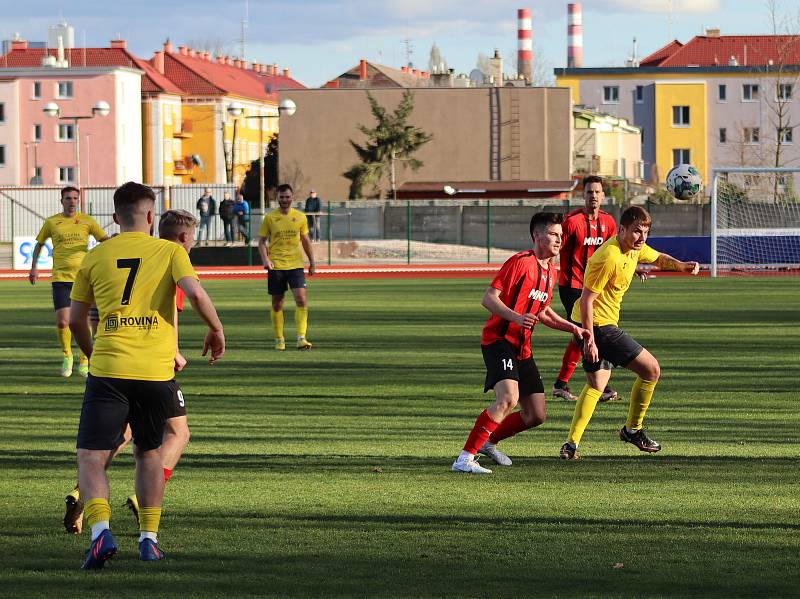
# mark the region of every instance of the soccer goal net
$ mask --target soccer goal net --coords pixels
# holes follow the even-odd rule
[[[754,273],[800,274],[800,168],[718,168],[713,171],[711,203],[711,276]]]

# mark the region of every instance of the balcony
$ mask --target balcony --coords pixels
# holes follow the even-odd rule
[[[187,175],[191,174],[194,165],[193,164],[190,157],[186,157],[182,159],[175,160],[173,166],[173,170],[175,175]]]
[[[173,137],[182,139],[189,138],[193,137],[193,124],[192,120],[183,120],[180,125],[180,130],[173,131]]]

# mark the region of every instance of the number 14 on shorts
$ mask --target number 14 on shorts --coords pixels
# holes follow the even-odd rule
[[[513,371],[514,369],[514,363],[512,358],[501,358],[501,361],[503,370]]]

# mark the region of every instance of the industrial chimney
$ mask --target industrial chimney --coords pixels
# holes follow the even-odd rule
[[[531,10],[527,8],[518,9],[518,75],[528,81],[532,79],[532,62],[533,58],[532,43],[532,25]]]
[[[567,33],[568,37],[567,64],[568,68],[583,68],[583,42],[582,19],[582,8],[580,3],[570,3],[568,6],[568,24]]]

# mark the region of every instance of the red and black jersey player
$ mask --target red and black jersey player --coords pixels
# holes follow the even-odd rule
[[[572,312],[573,305],[581,297],[584,273],[588,260],[605,241],[616,235],[617,229],[614,217],[599,208],[605,197],[603,189],[603,180],[594,174],[583,179],[584,206],[569,213],[565,216],[563,224],[563,240],[560,252],[560,270],[558,282],[559,295],[568,317]],[[570,340],[563,355],[561,368],[552,390],[553,396],[575,401],[577,397],[571,393],[568,383],[582,355],[580,349],[574,340]],[[617,393],[608,386],[599,401],[608,401],[617,398]]]
[[[451,467],[453,471],[486,475],[492,471],[479,465],[475,457],[478,452],[488,456],[499,465],[510,466],[512,461],[495,447],[500,441],[544,422],[546,416],[544,386],[531,350],[531,334],[536,322],[584,338],[591,337],[589,332],[557,315],[550,305],[558,271],[550,260],[558,254],[562,241],[562,214],[539,212],[532,217],[529,228],[534,248],[516,254],[506,261],[484,294],[482,304],[491,314],[484,326],[481,345],[487,371],[484,392],[494,388],[495,402],[479,415],[462,451]],[[513,411],[519,402],[521,410]]]

